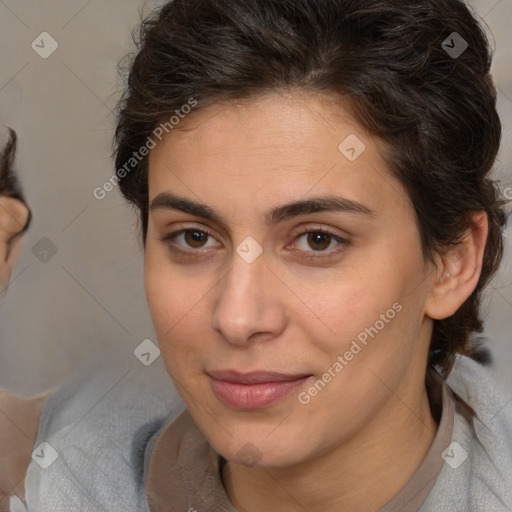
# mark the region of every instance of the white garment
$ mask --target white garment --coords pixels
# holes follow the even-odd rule
[[[149,440],[169,417],[178,416],[185,408],[166,371],[161,356],[147,368],[134,356],[121,357],[118,351],[114,351],[83,367],[46,400],[43,406],[35,449],[46,441],[59,456],[47,469],[42,469],[33,459],[29,466],[26,481],[27,508],[29,512],[149,512],[143,485],[144,451]]]
[[[464,458],[468,457],[457,468],[445,464],[420,512],[436,512],[440,511],[461,512],[499,512],[512,511],[512,392],[507,396],[500,390],[488,369],[465,357],[458,357],[453,373],[447,379],[448,386],[469,404],[476,412],[478,419],[469,424],[461,416],[455,421],[452,442],[456,460],[454,466]]]

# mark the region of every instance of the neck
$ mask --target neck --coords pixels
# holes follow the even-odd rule
[[[401,490],[421,464],[434,440],[438,425],[431,414],[427,392],[424,387],[414,402],[417,406],[412,408],[394,395],[362,432],[334,450],[287,468],[250,468],[226,462],[223,469],[223,479],[227,494],[235,508],[241,512],[261,512],[271,510],[290,512],[302,509],[311,512],[346,512],[356,510],[379,510]]]

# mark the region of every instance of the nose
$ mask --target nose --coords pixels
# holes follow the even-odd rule
[[[287,322],[285,305],[279,294],[280,287],[274,274],[266,264],[264,254],[260,255],[254,262],[248,263],[234,252],[231,269],[215,289],[217,294],[212,314],[211,327],[222,336],[225,341],[233,345],[244,346],[256,340],[267,340],[277,337],[284,331]]]

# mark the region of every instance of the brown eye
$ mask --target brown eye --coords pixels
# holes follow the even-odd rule
[[[219,246],[212,234],[205,230],[193,228],[183,228],[165,236],[165,237],[160,240],[165,243],[169,248],[173,252],[192,255],[205,253],[201,249],[206,249]]]
[[[209,235],[203,231],[195,230],[188,230],[184,232],[184,240],[190,247],[195,248],[200,248],[204,246],[208,239]]]
[[[329,258],[337,256],[342,252],[350,245],[349,241],[328,231],[316,229],[312,229],[301,233],[296,238],[295,247],[304,257],[317,259],[322,258]]]
[[[309,246],[313,249],[317,251],[322,251],[326,249],[330,246],[332,239],[331,235],[321,232],[310,232],[307,239]]]

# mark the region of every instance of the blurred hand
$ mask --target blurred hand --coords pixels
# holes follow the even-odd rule
[[[20,251],[21,234],[29,219],[29,210],[25,204],[21,201],[7,196],[0,196],[0,292],[4,291],[9,282],[12,270]]]
[[[32,399],[26,399],[15,396],[5,391],[0,391],[0,512],[9,512],[9,497],[14,495],[25,501],[25,478],[28,466],[30,462],[36,439],[41,409],[48,393]]]
[[[7,512],[10,508],[10,496],[17,496],[24,501],[25,495],[24,481],[36,438],[41,409],[47,394],[31,399],[25,399],[0,390],[0,512]],[[16,149],[16,133],[9,128],[0,125],[0,294],[4,292],[8,285],[13,268],[20,251],[21,236],[28,226],[31,215],[25,203],[15,175],[13,165]]]
[[[25,497],[25,478],[36,438],[41,409],[47,394],[31,399],[25,399],[11,394],[6,391],[0,391],[0,512],[8,512],[10,508],[10,496],[17,496],[24,501]],[[30,218],[30,213],[27,207],[21,200],[6,196],[0,196],[0,292],[4,291],[9,282],[10,276],[21,247],[21,236]]]

